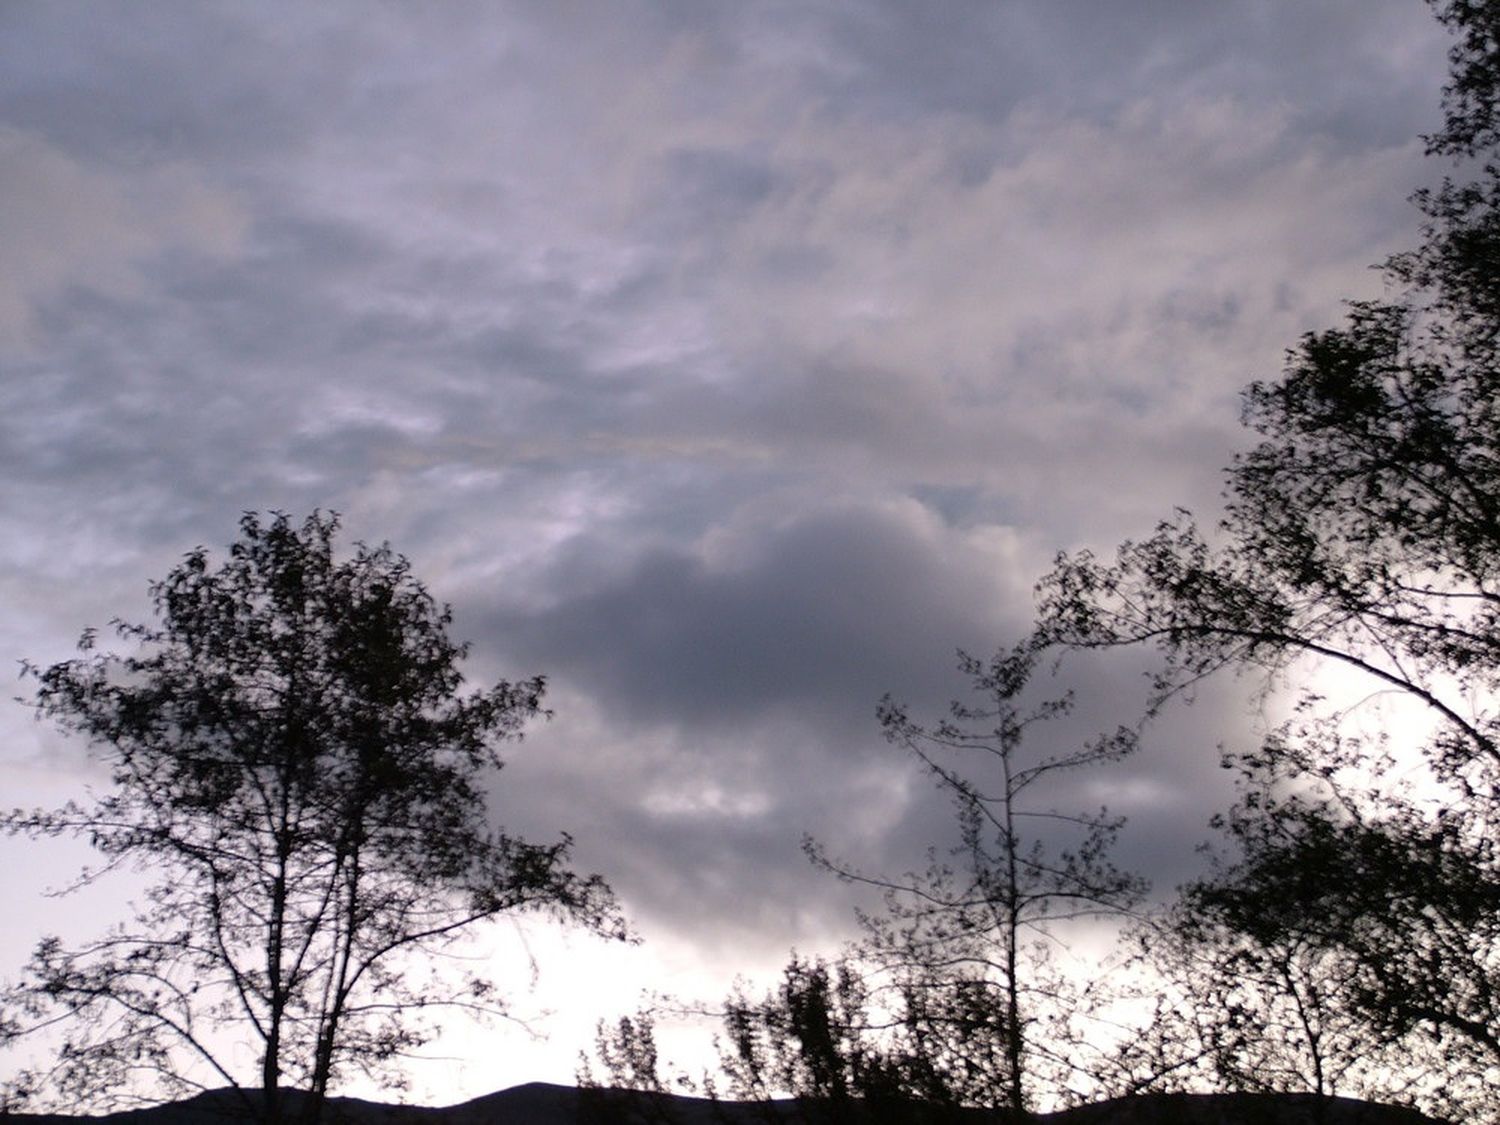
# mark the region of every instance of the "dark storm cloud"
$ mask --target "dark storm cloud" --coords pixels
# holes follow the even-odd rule
[[[931,514],[850,506],[812,511],[769,526],[712,554],[654,551],[592,593],[556,600],[543,613],[494,615],[482,632],[503,639],[514,670],[555,671],[559,715],[516,752],[514,770],[555,772],[553,781],[509,807],[529,825],[589,826],[582,852],[610,866],[643,925],[675,932],[698,929],[709,943],[733,939],[766,952],[791,939],[806,944],[846,930],[856,895],[804,861],[798,841],[812,833],[842,860],[874,874],[921,867],[926,849],[956,844],[951,804],[908,755],[881,738],[874,705],[888,691],[926,722],[943,719],[949,700],[981,703],[956,665],[955,646],[983,655],[1019,639],[1027,624],[1029,571],[1002,585],[974,549],[954,551]],[[1164,895],[1198,868],[1209,813],[1229,796],[1218,747],[1246,748],[1256,736],[1237,693],[1206,689],[1196,706],[1143,729],[1141,753],[1115,766],[1065,776],[1038,798],[1049,808],[1090,811],[1106,805],[1132,821],[1120,844],[1120,863],[1149,875]],[[1028,754],[1065,752],[1141,716],[1145,700],[1145,660],[1069,660],[1058,678],[1039,668],[1031,698],[1075,697],[1070,715],[1033,731]],[[568,549],[586,555],[603,545],[587,540]],[[585,698],[597,719],[570,713]],[[558,585],[567,589],[575,572],[564,566]]]
[[[892,512],[853,508],[804,513],[749,540],[721,547],[712,561],[681,550],[653,550],[610,587],[556,604],[541,613],[497,622],[498,632],[544,667],[556,668],[622,715],[651,723],[678,719],[697,728],[734,727],[765,711],[819,711],[852,703],[864,715],[883,691],[913,675],[930,682],[927,665],[948,664],[955,645],[987,644],[1000,632],[1021,630],[1026,607],[1002,604],[999,585],[977,553],[954,551],[929,520],[913,520],[911,510]],[[590,553],[607,546],[590,536],[568,550]]]
[[[669,719],[621,724],[618,708],[608,705],[592,716],[565,680],[556,692],[557,717],[517,748],[497,791],[504,822],[541,833],[561,826],[578,833],[580,859],[609,870],[643,929],[653,933],[697,934],[707,948],[742,948],[747,959],[778,957],[790,945],[821,948],[851,932],[853,904],[876,904],[807,862],[799,843],[809,833],[838,861],[870,874],[893,875],[924,866],[928,848],[942,853],[959,843],[951,803],[907,753],[881,739],[872,694],[847,698],[846,714],[830,714],[827,705],[749,711],[728,731],[718,717],[674,713]],[[1219,768],[1220,747],[1245,750],[1258,735],[1235,691],[1210,690],[1195,704],[1143,729],[1140,752],[1123,762],[1062,777],[1033,796],[1038,808],[1090,813],[1104,807],[1128,820],[1114,857],[1122,867],[1149,876],[1160,899],[1202,868],[1197,846],[1213,837],[1208,816],[1231,796],[1230,775]],[[1033,695],[1040,700],[1075,690],[1074,714],[1031,730],[1024,752],[1031,759],[1069,751],[1139,714],[1143,687],[1139,661],[1089,670],[1074,669],[1059,682],[1040,674]],[[923,667],[909,660],[899,682],[885,684],[923,722],[945,717],[947,699],[980,703],[947,651]]]

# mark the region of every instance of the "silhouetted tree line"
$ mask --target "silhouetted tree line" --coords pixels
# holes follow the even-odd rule
[[[1040,585],[1039,622],[1022,646],[960,664],[974,697],[928,724],[888,697],[878,711],[885,737],[916,759],[955,807],[955,842],[897,877],[856,869],[808,842],[815,864],[884,895],[855,946],[828,961],[795,957],[764,996],[737,991],[722,1005],[719,1070],[700,1090],[764,1105],[768,1120],[948,1122],[979,1108],[1022,1121],[1040,1104],[1196,1088],[1356,1094],[1407,1102],[1468,1121],[1500,1121],[1500,523],[1500,123],[1500,1],[1439,0],[1436,14],[1455,34],[1443,127],[1427,148],[1456,162],[1442,185],[1414,197],[1426,216],[1422,245],[1384,264],[1396,298],[1351,304],[1345,323],[1301,340],[1280,376],[1245,391],[1245,419],[1260,441],[1227,469],[1227,515],[1208,531],[1181,511],[1109,559],[1063,555]],[[386,546],[335,559],[336,518],[316,514],[302,524],[247,515],[222,565],[197,549],[153,589],[156,625],[115,624],[131,654],[100,653],[89,631],[76,659],[29,671],[38,713],[89,739],[114,784],[96,803],[0,816],[6,832],[86,838],[104,858],[79,884],[126,864],[162,873],[132,920],[81,946],[44,938],[20,980],[0,991],[0,1042],[61,1034],[54,1059],[11,1075],[0,1104],[73,1107],[231,1084],[257,1120],[284,1120],[283,1086],[307,1088],[302,1117],[318,1121],[328,1089],[351,1071],[393,1076],[430,1031],[425,1012],[501,1010],[498,986],[488,975],[423,970],[463,933],[514,910],[543,910],[614,938],[626,931],[607,885],[568,867],[569,839],[535,845],[488,827],[483,783],[501,764],[497,748],[541,712],[541,679],[465,692],[448,614]],[[1241,783],[1212,869],[1162,912],[1140,914],[1146,887],[1109,859],[1120,821],[1102,810],[1057,810],[1046,795],[1055,780],[1132,754],[1137,732],[1129,727],[1068,750],[1037,753],[1029,729],[1067,709],[1067,699],[1038,702],[1028,683],[1042,654],[1127,647],[1157,650],[1151,714],[1219,670],[1253,670],[1282,685],[1308,660],[1338,663],[1425,706],[1434,729],[1420,746],[1354,733],[1336,706],[1311,694],[1261,746],[1228,758]],[[683,1080],[663,1076],[650,1012],[601,1027],[588,1110],[601,1120],[666,1120]],[[1070,922],[1130,919],[1128,949],[1149,974],[1081,982],[1051,955]],[[238,1036],[259,1055],[252,1082],[229,1059]]]

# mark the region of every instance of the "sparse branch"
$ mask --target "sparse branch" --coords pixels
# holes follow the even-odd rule
[[[1070,813],[1031,803],[1046,783],[1070,772],[1122,758],[1135,749],[1135,734],[1124,730],[1067,753],[1027,754],[1022,738],[1038,723],[1068,710],[1067,698],[1023,706],[1023,699],[1039,649],[1028,643],[984,663],[960,653],[960,664],[982,704],[952,704],[948,719],[925,727],[888,696],[877,711],[888,740],[909,753],[956,805],[958,839],[944,859],[932,852],[927,870],[895,878],[869,874],[830,858],[813,841],[804,842],[813,861],[841,878],[885,893],[885,912],[860,916],[868,935],[857,951],[858,965],[843,963],[841,970],[884,981],[874,993],[895,1006],[894,1031],[879,1043],[850,1038],[841,1059],[853,1079],[866,1059],[880,1059],[879,1082],[893,1081],[904,1096],[957,1105],[982,1105],[1024,1114],[1043,1085],[1060,1094],[1065,1052],[1046,1050],[1041,1015],[1059,1008],[1079,1016],[1073,994],[1033,951],[1032,941],[1059,942],[1059,928],[1079,919],[1123,916],[1144,891],[1140,879],[1116,871],[1104,858],[1120,822],[1105,813]],[[792,997],[786,991],[750,1012],[774,1048]],[[1076,833],[1074,848],[1056,848],[1021,832],[1023,822]],[[754,1072],[761,1054],[742,1052],[737,1065]],[[795,960],[787,980],[804,980]],[[878,1082],[864,1071],[871,1097]]]

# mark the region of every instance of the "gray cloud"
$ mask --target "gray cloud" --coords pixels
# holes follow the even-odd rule
[[[144,586],[194,545],[227,543],[241,509],[342,510],[350,539],[390,540],[455,611],[479,678],[549,672],[558,716],[518,748],[496,791],[498,815],[538,836],[566,827],[665,944],[764,969],[790,944],[826,944],[849,932],[847,900],[797,852],[804,830],[873,868],[909,867],[950,828],[947,807],[875,729],[874,704],[889,689],[934,716],[963,685],[951,668],[956,646],[987,652],[1026,628],[1032,583],[1057,548],[1112,545],[1183,502],[1212,516],[1245,381],[1275,372],[1286,346],[1380,284],[1366,267],[1415,238],[1408,192],[1430,177],[1416,134],[1434,125],[1445,39],[1421,7],[1402,0],[1000,4],[678,2],[398,5],[145,3],[13,5],[0,10],[0,459],[8,494],[0,516],[0,654],[60,659],[82,626],[146,613]],[[1152,729],[1138,759],[1058,790],[1058,803],[1109,803],[1134,818],[1123,852],[1167,886],[1185,877],[1225,782],[1214,747],[1254,737],[1257,720],[1231,684]],[[1044,736],[1060,746],[1140,713],[1139,663],[1065,665],[1077,712]],[[0,785],[50,794],[79,768],[78,755],[15,708],[1,719]]]
[[[1007,563],[947,537],[927,514],[908,504],[891,510],[838,508],[733,529],[698,552],[659,549],[649,552],[613,584],[526,616],[499,619],[494,630],[542,666],[556,668],[627,717],[657,723],[677,716],[697,727],[721,724],[729,730],[760,713],[857,706],[863,715],[883,691],[962,644],[985,644],[998,633],[1022,628],[1026,607],[1002,604],[1003,577],[992,570]],[[569,545],[568,552],[590,554],[608,547],[591,536]]]

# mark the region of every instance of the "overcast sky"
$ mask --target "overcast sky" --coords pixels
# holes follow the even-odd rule
[[[415,1093],[448,1101],[534,1078],[570,1080],[578,1027],[628,1006],[639,987],[710,989],[851,936],[847,896],[799,854],[804,831],[870,869],[898,871],[949,838],[948,808],[877,730],[874,705],[889,690],[928,714],[962,689],[952,652],[1010,644],[1029,624],[1033,584],[1059,549],[1109,548],[1182,504],[1212,518],[1224,463],[1242,445],[1237,390],[1273,374],[1301,332],[1335,322],[1342,299],[1380,292],[1371,264],[1416,240],[1410,190],[1435,178],[1417,135],[1436,127],[1446,39],[1418,0],[994,0],[685,0],[511,3],[153,3],[0,6],[0,657],[64,659],[82,626],[147,615],[146,585],[195,545],[225,546],[243,509],[338,510],[350,539],[388,540],[453,610],[477,680],[547,673],[556,717],[515,750],[496,793],[497,816],[528,835],[575,834],[580,864],[611,879],[647,944],[624,959],[536,934],[544,989],[522,1003],[566,1009],[547,1048],[502,1036]],[[1121,855],[1167,889],[1190,874],[1223,785],[1215,745],[1255,736],[1243,690],[1219,690],[1149,733],[1139,759],[1080,780],[1069,797],[1131,816]],[[12,706],[0,714],[0,804],[55,801],[87,781],[85,754]],[[1067,666],[1079,714],[1041,737],[1065,741],[1138,717],[1140,667],[1121,661]],[[77,852],[9,842],[0,871],[25,912]],[[36,925],[93,925],[108,911],[36,904]],[[6,966],[19,964],[35,933],[6,935]]]

